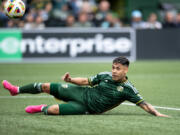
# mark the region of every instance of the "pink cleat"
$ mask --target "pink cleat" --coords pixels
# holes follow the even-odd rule
[[[27,106],[25,109],[26,112],[29,113],[35,113],[42,112],[43,107],[48,106],[43,104],[41,105]]]
[[[10,94],[13,96],[17,95],[18,93],[18,87],[13,85],[6,80],[4,80],[2,81],[2,85],[3,85],[5,89],[9,90]]]

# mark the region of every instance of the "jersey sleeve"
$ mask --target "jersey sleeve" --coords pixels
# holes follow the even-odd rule
[[[94,76],[88,78],[89,84],[92,86],[98,84],[100,82],[100,78],[98,74]]]
[[[134,92],[133,90],[129,90],[131,91],[126,93],[127,95],[127,100],[137,105],[138,105],[144,101],[143,97],[138,93]]]
[[[137,105],[138,105],[144,101],[144,99],[138,94],[136,95],[130,95],[129,99],[127,100],[129,101]]]

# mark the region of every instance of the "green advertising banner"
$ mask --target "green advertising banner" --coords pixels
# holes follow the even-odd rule
[[[0,61],[20,61],[22,59],[21,46],[22,32],[19,30],[0,30]]]

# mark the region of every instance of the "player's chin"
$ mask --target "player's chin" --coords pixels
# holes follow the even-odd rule
[[[119,78],[116,77],[112,77],[112,80],[117,81],[118,81]]]

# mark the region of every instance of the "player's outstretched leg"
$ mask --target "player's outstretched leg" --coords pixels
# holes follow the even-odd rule
[[[3,87],[9,91],[12,96],[14,96],[18,94],[19,92],[19,87],[13,85],[6,80],[3,80],[2,83]]]
[[[43,83],[45,84],[39,83],[34,83],[22,86],[22,87],[15,86],[11,84],[11,83],[6,80],[3,80],[2,85],[3,83],[3,87],[9,91],[12,96],[14,96],[20,93],[28,93],[35,94],[39,93],[44,92],[48,93],[49,91],[49,87],[46,87],[48,86],[46,85],[50,83]]]

